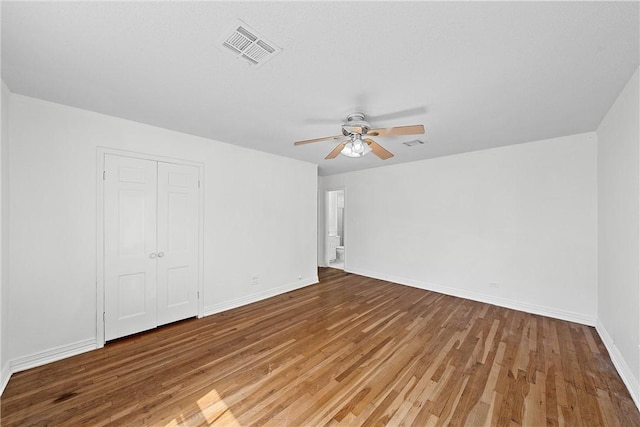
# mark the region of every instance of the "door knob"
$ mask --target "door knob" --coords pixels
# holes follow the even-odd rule
[[[160,257],[162,257],[166,254],[163,252],[158,252],[157,256]]]
[[[153,259],[156,258],[157,254],[155,253],[150,253],[149,258]]]

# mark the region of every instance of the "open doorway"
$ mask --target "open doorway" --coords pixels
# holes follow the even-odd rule
[[[345,192],[343,188],[339,190],[329,190],[325,192],[325,215],[326,223],[325,228],[326,232],[325,245],[325,264],[329,267],[345,270],[346,251],[345,242]]]

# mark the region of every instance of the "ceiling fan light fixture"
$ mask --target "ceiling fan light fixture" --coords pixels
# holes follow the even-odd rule
[[[364,144],[362,140],[361,135],[356,134],[352,139],[352,148],[354,152],[358,154],[362,154],[364,151]]]
[[[372,151],[371,147],[361,139],[363,138],[358,134],[354,134],[351,139],[344,147],[341,152],[344,156],[355,158],[364,156]]]

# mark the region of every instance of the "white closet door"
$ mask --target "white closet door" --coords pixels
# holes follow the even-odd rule
[[[197,269],[198,257],[198,225],[199,215],[198,180],[199,172],[198,168],[191,166],[159,162],[158,167],[158,326],[197,315],[198,287]]]
[[[157,265],[156,259],[157,233],[156,229],[157,163],[153,161],[110,155],[105,155],[104,208],[104,229],[105,339],[109,340],[153,328],[157,326]]]

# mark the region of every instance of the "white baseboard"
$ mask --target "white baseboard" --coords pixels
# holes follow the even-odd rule
[[[8,363],[7,363],[1,368],[0,373],[0,396],[1,396],[8,383],[11,376],[10,364]]]
[[[585,315],[531,304],[524,303],[453,288],[431,284],[424,282],[367,271],[359,270],[351,271],[351,273],[436,292],[500,306],[517,310],[587,325],[595,327],[609,353],[614,366],[622,379],[638,409],[640,409],[640,383],[633,375],[632,371],[604,326],[600,321]]]
[[[36,353],[10,361],[10,370],[12,374],[18,372],[73,356],[96,349],[96,339],[93,338],[54,348],[41,352]]]
[[[596,329],[609,353],[609,355],[617,371],[627,388],[637,408],[640,409],[640,384],[636,378],[634,377],[631,369],[625,360],[623,356],[617,347],[614,341],[602,323],[598,320],[596,325]]]
[[[318,283],[319,281],[317,276],[305,279],[303,279],[264,291],[259,292],[231,300],[204,307],[204,316],[210,315],[228,310],[256,302],[294,290]]]
[[[10,361],[3,366],[0,372],[0,396],[1,396],[12,374],[25,370],[60,360],[86,352],[96,349],[96,339],[93,338],[39,352]]]
[[[1,396],[12,374],[18,372],[50,363],[86,352],[97,349],[97,343],[96,338],[93,338],[31,354],[11,361],[5,364],[0,371],[0,396]],[[205,316],[258,301],[287,292],[318,283],[318,276],[304,279],[275,288],[226,302],[205,307],[204,312]]]
[[[453,296],[490,304],[525,312],[583,324],[590,326],[595,326],[596,322],[595,318],[583,314],[526,303],[505,298],[488,295],[471,291],[448,287],[434,284],[412,279],[357,269],[355,270],[350,269],[348,272],[364,276],[409,286]]]

